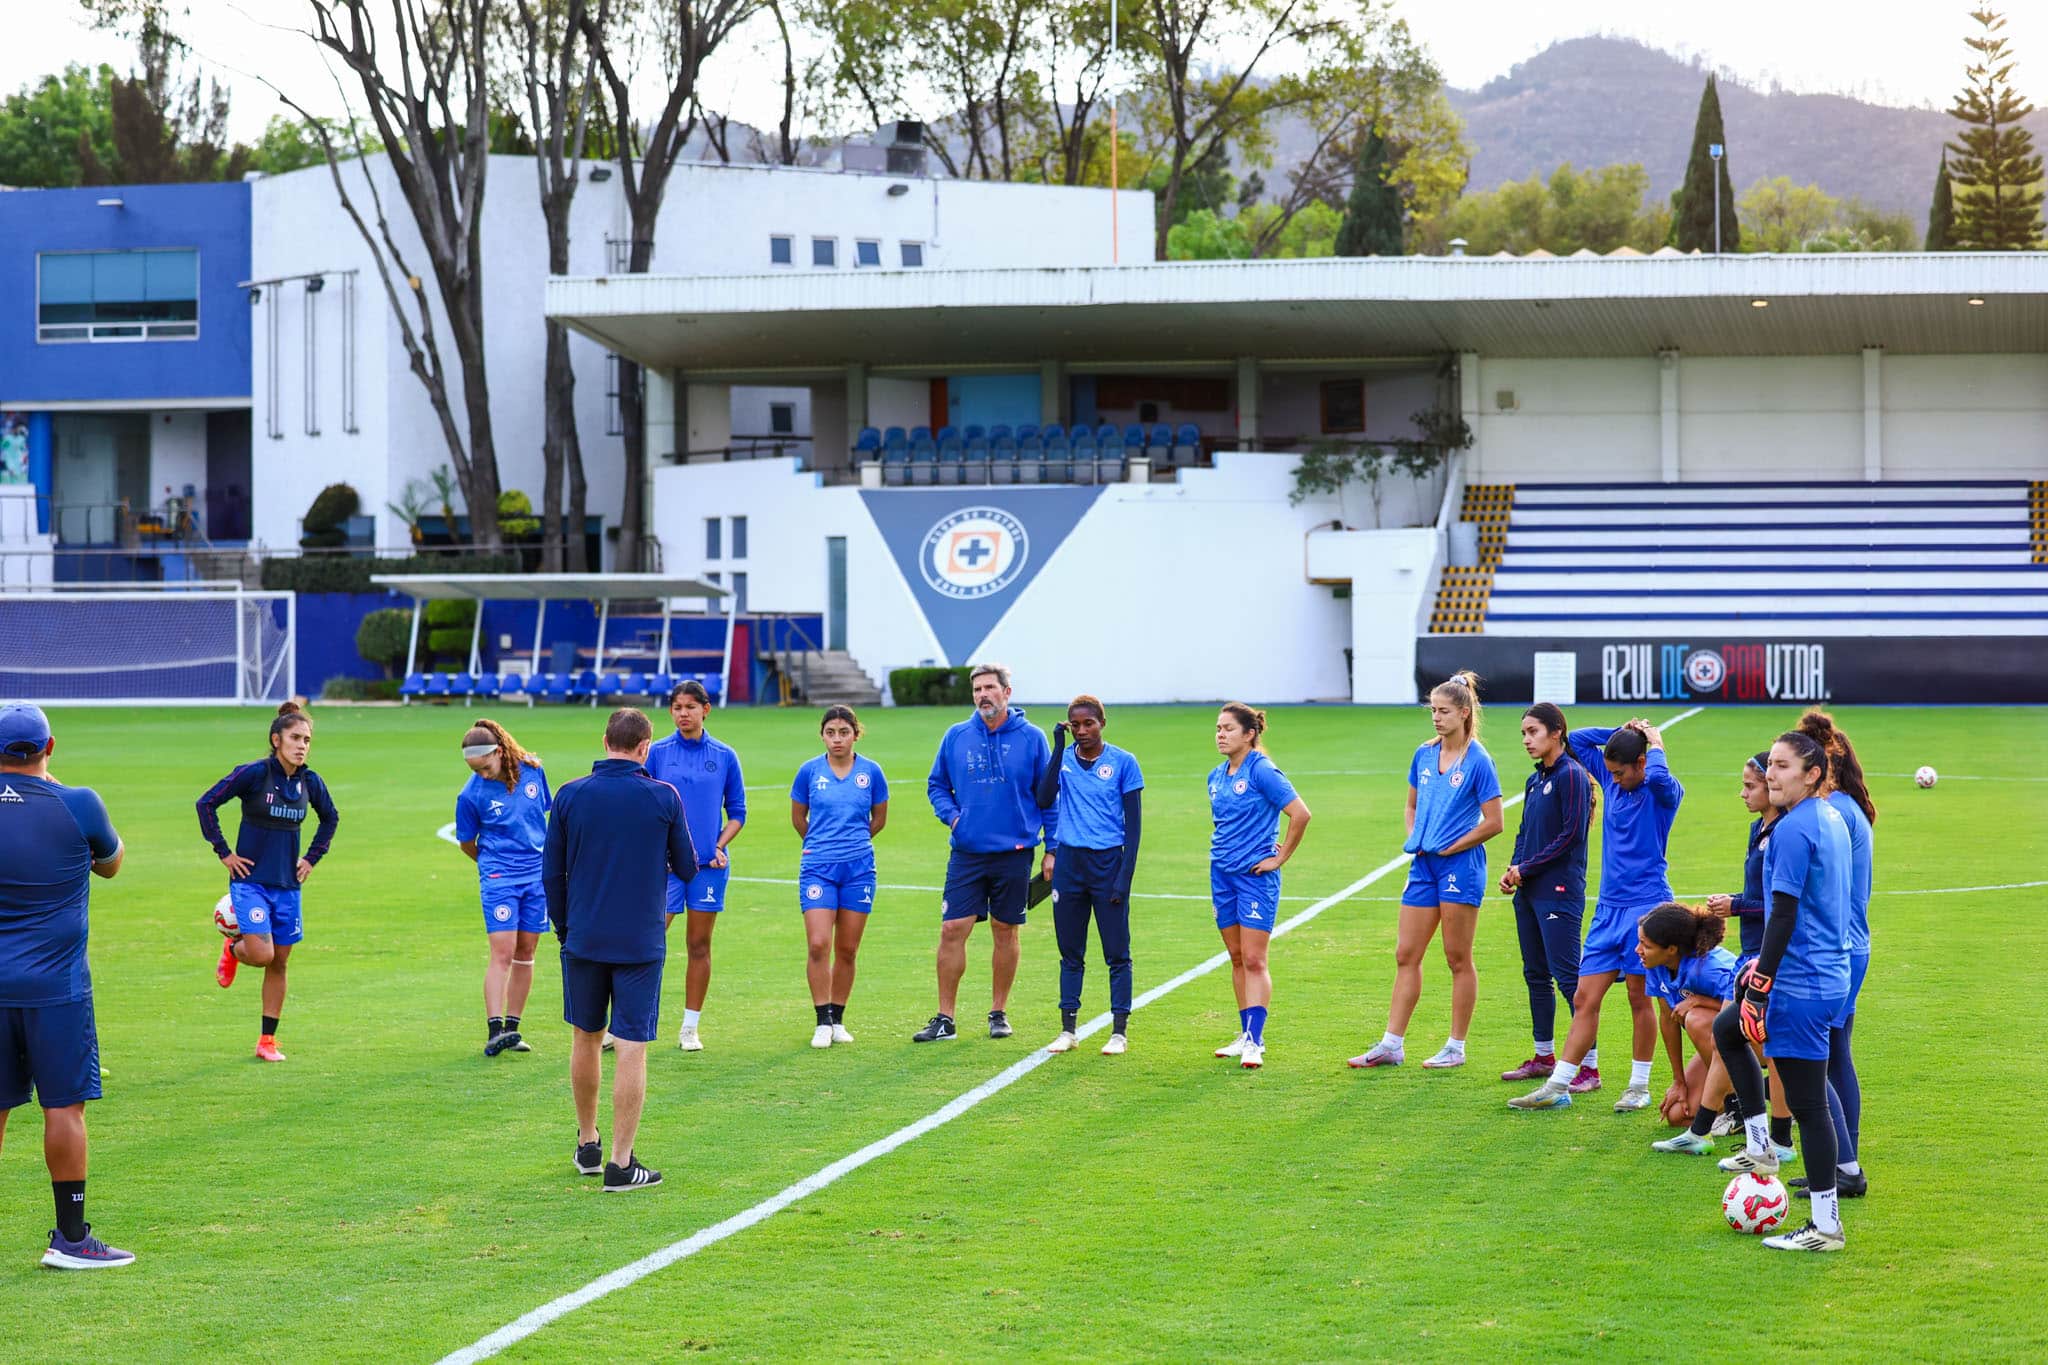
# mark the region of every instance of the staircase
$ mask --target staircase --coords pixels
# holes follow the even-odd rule
[[[2048,565],[2048,481],[2034,481],[2030,487],[2030,514],[2032,561],[2035,565]]]
[[[261,566],[256,557],[244,548],[210,548],[187,550],[186,559],[194,577],[206,581],[239,581],[245,588],[256,589],[261,588]]]
[[[1479,568],[1445,568],[1430,623],[1431,634],[1481,634],[1492,590],[1493,577],[1505,547],[1508,528],[1514,504],[1514,485],[1469,485],[1464,489],[1460,519],[1479,525]]]
[[[789,652],[778,659],[791,688],[791,699],[818,706],[843,704],[855,707],[878,706],[881,700],[880,692],[852,656],[841,650]]]

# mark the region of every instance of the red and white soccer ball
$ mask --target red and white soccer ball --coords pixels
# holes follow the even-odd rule
[[[1722,1201],[1723,1213],[1730,1227],[1739,1232],[1760,1235],[1774,1231],[1786,1218],[1790,1207],[1789,1192],[1775,1176],[1746,1172],[1734,1177],[1727,1186]]]
[[[1938,780],[1938,773],[1932,766],[1922,765],[1915,771],[1914,779],[1918,787],[1925,789],[1933,788]]]
[[[225,936],[233,936],[239,932],[238,919],[229,894],[223,894],[216,903],[213,912],[213,918],[216,928]]]

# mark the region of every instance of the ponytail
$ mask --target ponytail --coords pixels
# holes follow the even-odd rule
[[[1871,824],[1876,824],[1878,812],[1869,793],[1863,770],[1847,735],[1836,727],[1831,716],[1821,708],[1812,708],[1803,715],[1797,730],[1819,744],[1829,761],[1829,778],[1834,788],[1849,796],[1862,811]]]
[[[1266,713],[1243,702],[1225,702],[1220,709],[1224,713],[1231,715],[1241,728],[1250,733],[1252,749],[1264,752],[1263,737],[1267,727]]]
[[[1465,738],[1468,744],[1478,742],[1481,727],[1482,707],[1478,694],[1480,679],[1477,674],[1469,670],[1460,670],[1431,690],[1431,698],[1442,696],[1453,705],[1467,711],[1466,732]]]
[[[1667,902],[1652,910],[1639,921],[1639,927],[1644,937],[1661,947],[1678,949],[1682,958],[1704,957],[1722,944],[1726,930],[1726,921],[1707,912],[1675,902]]]
[[[287,700],[279,706],[269,729],[269,741],[272,752],[276,750],[278,737],[299,724],[311,728],[311,718],[296,701]]]
[[[499,778],[510,792],[517,789],[522,766],[528,764],[540,766],[538,757],[524,750],[507,730],[500,723],[488,718],[480,718],[463,737],[464,748],[487,744],[496,745],[500,762]]]
[[[1794,751],[1802,770],[1817,768],[1820,774],[1814,785],[1811,795],[1819,795],[1826,787],[1830,768],[1828,754],[1822,744],[1803,730],[1794,730],[1780,735],[1776,742],[1785,745]]]

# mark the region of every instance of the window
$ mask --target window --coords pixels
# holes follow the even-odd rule
[[[855,263],[857,267],[878,267],[881,263],[881,242],[872,240],[858,240],[856,244],[856,259]]]
[[[747,558],[747,518],[743,516],[736,516],[731,519],[731,549],[733,558]]]
[[[44,253],[38,255],[38,341],[47,342],[194,339],[198,336],[198,251],[189,249]]]
[[[721,558],[721,520],[716,517],[706,517],[705,522],[705,556],[707,560],[716,560]]]
[[[1364,385],[1362,379],[1325,380],[1321,385],[1321,429],[1323,433],[1362,433],[1366,426]]]
[[[772,265],[793,265],[793,238],[786,235],[770,235],[770,257]]]
[[[905,241],[900,243],[900,260],[902,268],[921,268],[924,264],[924,245],[919,242]]]
[[[812,263],[814,267],[836,267],[836,238],[818,237],[812,239]]]
[[[732,589],[735,600],[734,607],[737,612],[743,614],[748,611],[748,593],[747,574],[743,572],[735,572],[732,576]]]
[[[794,403],[780,402],[769,404],[769,425],[770,435],[794,435]]]

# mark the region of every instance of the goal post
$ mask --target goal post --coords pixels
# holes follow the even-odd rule
[[[0,700],[64,706],[117,705],[276,705],[294,695],[296,628],[295,593],[227,588],[197,589],[181,586],[154,590],[0,591]]]

